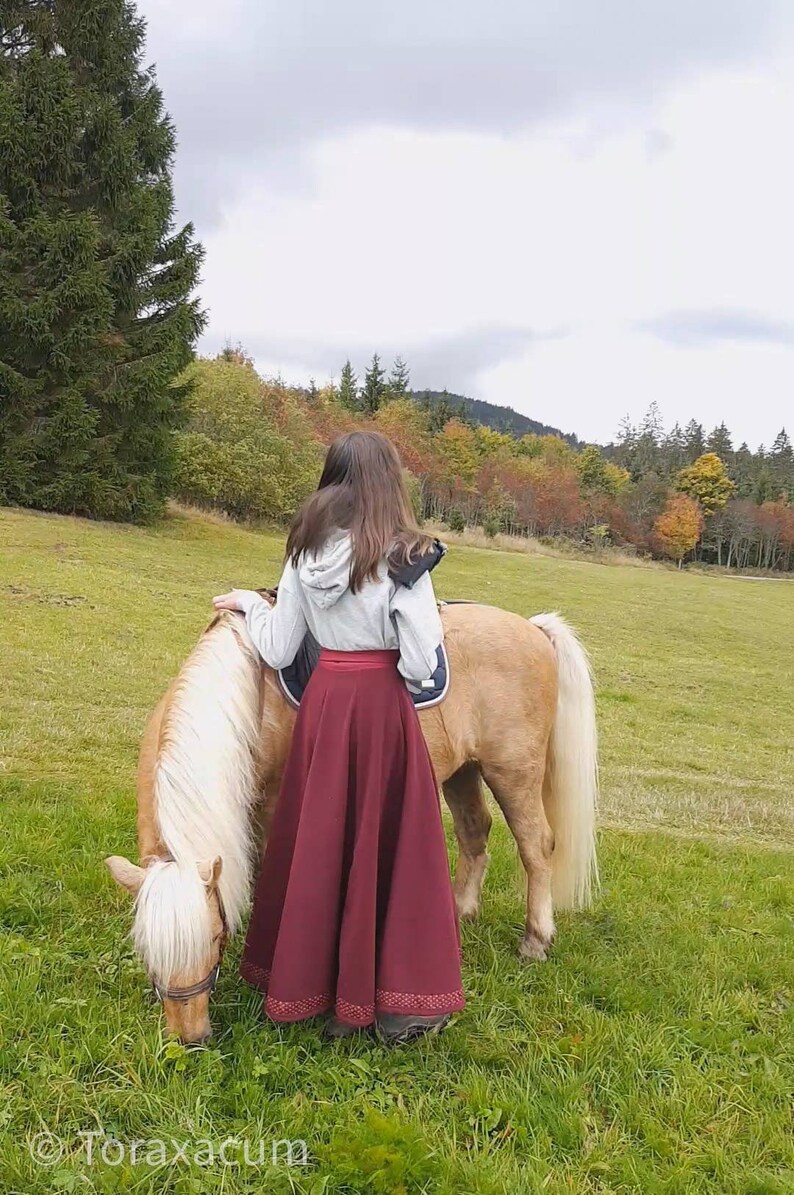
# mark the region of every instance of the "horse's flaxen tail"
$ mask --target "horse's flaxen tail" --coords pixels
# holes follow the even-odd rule
[[[596,820],[598,788],[597,735],[593,681],[587,653],[572,628],[557,613],[543,613],[529,620],[544,633],[554,647],[558,664],[558,697],[555,721],[552,729],[543,790],[544,809],[554,834],[555,844],[552,859],[552,890],[555,908],[587,907],[598,884],[596,841]]]

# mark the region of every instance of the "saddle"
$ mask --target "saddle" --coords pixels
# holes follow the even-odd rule
[[[286,699],[297,708],[319,657],[321,646],[309,631],[305,637],[293,662],[277,672],[280,687]],[[437,649],[437,664],[432,676],[419,687],[414,686],[411,682],[406,682],[407,689],[416,707],[422,709],[439,704],[447,694],[450,678],[448,658],[443,642]]]
[[[277,672],[280,687],[286,699],[297,709],[320,654],[321,646],[309,631],[303,641],[293,662]],[[449,687],[450,673],[447,653],[443,643],[437,649],[437,663],[433,674],[419,686],[406,682],[409,694],[417,708],[424,709],[440,703],[446,695]],[[432,550],[425,556],[414,562],[389,570],[390,577],[399,584],[411,588],[423,573],[431,571],[446,553],[446,546],[435,539]],[[263,590],[275,599],[278,590]]]

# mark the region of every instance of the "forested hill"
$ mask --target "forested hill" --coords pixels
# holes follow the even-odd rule
[[[455,413],[460,413],[474,423],[489,427],[500,432],[507,432],[520,437],[527,434],[558,436],[576,448],[581,442],[575,434],[563,432],[557,428],[532,419],[510,408],[446,391],[424,390],[409,392],[411,397],[423,405],[441,409],[448,418]]]

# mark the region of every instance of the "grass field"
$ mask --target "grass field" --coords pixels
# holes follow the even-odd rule
[[[794,1080],[792,1005],[794,886],[794,587],[455,547],[436,575],[439,595],[478,598],[524,613],[559,608],[578,627],[595,660],[602,741],[602,893],[589,913],[563,917],[552,961],[523,966],[515,953],[523,908],[512,840],[497,820],[482,920],[463,930],[468,1007],[440,1039],[388,1053],[366,1040],[325,1046],[312,1026],[279,1029],[260,1020],[257,998],[235,977],[236,949],[226,963],[214,1006],[218,1034],[209,1048],[189,1051],[165,1041],[128,939],[131,907],[101,865],[106,853],[134,854],[134,765],[145,716],[203,627],[214,591],[275,580],[281,548],[278,538],[187,516],[144,530],[0,511],[0,646],[3,668],[0,708],[0,930],[0,1192],[354,1193],[707,1192],[765,1195],[794,1191],[790,1096]],[[307,1141],[309,1166],[265,1165],[174,1164],[88,1159],[85,1132],[133,1139]],[[28,1142],[45,1129],[63,1142],[62,1156],[49,1168],[32,1161]]]

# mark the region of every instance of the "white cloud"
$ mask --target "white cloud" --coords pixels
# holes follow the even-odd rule
[[[250,71],[257,40],[218,42],[219,78],[239,50],[239,78],[212,88],[212,25],[203,26],[201,0],[188,35],[202,54],[185,53],[173,78],[178,104],[186,78],[203,100],[185,122],[174,106],[190,180],[180,191],[182,207],[215,214],[203,227],[207,254],[203,292],[212,314],[205,347],[239,339],[255,351],[262,368],[299,380],[336,371],[349,353],[361,364],[375,350],[408,356],[416,386],[449,384],[592,438],[608,439],[627,410],[636,418],[656,398],[669,422],[696,417],[708,425],[725,419],[740,439],[769,441],[793,410],[794,351],[781,336],[753,334],[794,325],[794,242],[790,233],[794,181],[788,148],[794,99],[790,40],[782,35],[776,52],[767,45],[775,4],[713,6],[709,0],[686,4],[690,23],[670,28],[669,44],[653,40],[670,5],[607,5],[602,26],[587,33],[560,18],[560,5],[537,6],[547,25],[531,27],[552,57],[543,65],[528,47],[525,6],[501,0],[513,39],[478,26],[467,8],[459,46],[452,45],[450,18],[420,38],[370,23],[344,54],[319,16],[310,39],[298,18],[271,18],[258,82]],[[331,60],[342,96],[331,94],[323,68],[287,82],[273,64],[281,52],[283,62]],[[345,75],[368,54],[384,68],[363,93]],[[481,95],[488,75],[489,101],[476,111],[457,74],[464,62],[471,64],[472,95]],[[162,37],[176,10],[157,5],[154,32]],[[698,335],[650,335],[686,326]],[[625,33],[619,47],[607,43],[616,26]],[[168,61],[161,77],[171,106]],[[251,15],[248,5],[237,3],[237,20]],[[247,87],[251,113],[239,116]],[[206,120],[206,145],[195,141]],[[271,107],[256,120],[264,96]]]

